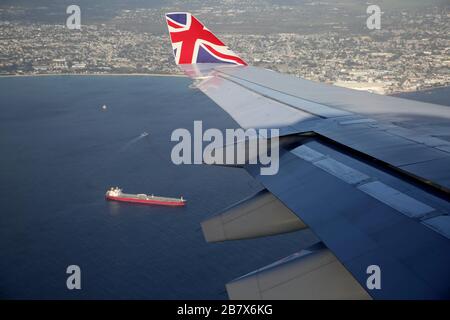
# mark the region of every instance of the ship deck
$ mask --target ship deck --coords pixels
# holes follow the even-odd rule
[[[156,196],[147,195],[146,194],[147,198],[141,197],[138,196],[138,194],[134,194],[122,193],[117,197],[124,198],[142,199],[146,199],[158,201],[175,202],[179,202],[184,201],[179,198],[166,197]]]

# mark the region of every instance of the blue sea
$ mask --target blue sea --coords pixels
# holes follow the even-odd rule
[[[204,129],[211,127],[223,129],[238,127],[234,121],[201,92],[189,88],[190,79],[177,77],[123,76],[48,76],[0,78],[0,299],[226,299],[225,283],[300,250],[314,239],[309,230],[257,239],[207,244],[203,238],[200,222],[262,188],[244,170],[204,165],[173,165],[170,154],[175,142],[170,141],[172,131],[177,128],[192,129],[194,120],[203,120]],[[129,193],[151,193],[164,196],[183,196],[189,201],[185,208],[175,208],[106,202],[104,198],[105,190],[111,186],[119,186]],[[81,269],[81,290],[68,290],[66,286],[66,267],[77,264]],[[449,89],[442,94],[448,102]]]
[[[205,242],[199,222],[262,188],[244,170],[204,165],[173,165],[170,156],[172,148],[176,143],[170,141],[172,131],[177,128],[193,129],[193,121],[202,119],[204,128],[235,128],[237,124],[201,92],[189,88],[190,79],[177,77],[113,76],[0,77],[0,298],[56,299],[79,298],[118,299],[227,299],[225,284],[230,280],[300,250],[312,236],[301,232],[259,239],[210,244]],[[183,196],[189,201],[184,209],[108,202],[103,197],[109,186],[119,186],[131,193],[151,193],[164,196]],[[73,264],[81,267],[81,290],[68,290],[66,286],[66,268]]]

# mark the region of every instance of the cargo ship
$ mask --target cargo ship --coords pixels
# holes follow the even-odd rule
[[[143,194],[131,194],[123,193],[121,188],[114,187],[106,192],[105,196],[107,200],[111,200],[115,201],[135,203],[146,204],[151,204],[169,206],[185,206],[186,201],[183,197],[177,198],[163,197],[151,195]]]

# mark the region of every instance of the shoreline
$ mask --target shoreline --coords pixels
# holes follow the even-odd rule
[[[0,74],[0,78],[19,77],[34,77],[57,76],[144,76],[165,77],[188,77],[183,74],[174,74],[152,73],[79,73],[81,74],[73,73],[47,73],[45,74],[15,74],[7,75],[9,74],[1,75]]]
[[[80,74],[74,73],[44,73],[42,74],[8,74],[0,75],[0,79],[3,78],[37,77],[58,76],[123,76],[160,77],[188,77],[184,74],[177,74],[155,73],[78,73]],[[450,87],[447,85],[442,85],[434,87],[426,88],[420,90],[410,91],[398,91],[387,94],[381,94],[387,96],[396,96],[401,94],[410,93],[426,92],[426,91],[443,88]],[[351,88],[353,90],[357,90],[352,88]]]
[[[394,95],[406,93],[410,93],[423,92],[431,90],[447,88],[450,87],[450,85],[439,85],[439,86],[427,88],[422,89],[413,91],[401,91],[394,93],[388,95]]]

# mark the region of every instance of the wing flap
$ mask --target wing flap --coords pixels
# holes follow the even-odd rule
[[[308,248],[283,259],[232,281],[226,285],[230,299],[249,299],[253,300],[262,299],[284,299],[288,300],[299,299],[370,299],[370,297],[364,289],[352,276],[328,249],[324,248],[317,250],[311,250]]]

